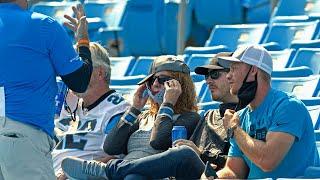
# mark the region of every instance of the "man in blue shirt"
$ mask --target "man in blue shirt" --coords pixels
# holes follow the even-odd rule
[[[0,94],[2,101],[0,103],[0,109],[6,109],[0,116],[0,179],[39,179],[55,179],[52,163],[51,152],[54,146],[53,138],[55,103],[55,96],[57,92],[56,76],[60,76],[67,86],[75,92],[84,92],[86,89],[90,80],[92,69],[91,54],[90,54],[86,20],[82,8],[74,8],[77,19],[68,18],[73,21],[68,23],[76,32],[79,54],[74,50],[70,39],[62,26],[53,19],[44,15],[27,11],[27,0],[0,0],[0,33],[1,37],[0,44]]]
[[[237,49],[231,57],[223,57],[219,58],[219,63],[225,67],[230,67],[230,71],[227,75],[228,82],[230,83],[230,93],[238,96],[240,105],[247,107],[237,112],[231,110],[227,110],[223,119],[225,127],[231,140],[231,144],[226,165],[218,174],[218,178],[268,178],[291,177],[303,176],[305,169],[309,166],[314,166],[319,164],[319,159],[316,147],[313,127],[310,115],[302,102],[288,94],[271,88],[270,84],[272,68],[272,59],[270,55],[263,47],[257,46],[245,46]]]

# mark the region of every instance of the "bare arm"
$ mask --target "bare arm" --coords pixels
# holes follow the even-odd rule
[[[249,171],[248,167],[242,158],[236,157],[228,157],[224,168],[217,172],[218,177],[221,178],[234,178],[243,179],[247,178],[248,173]]]
[[[282,160],[285,156],[291,147],[294,141],[294,136],[287,133],[279,132],[268,132],[266,138],[266,142],[259,140],[251,138],[248,134],[238,127],[234,132],[234,136],[239,147],[244,154],[259,167],[266,172],[271,171],[278,166],[278,165]]]
[[[240,128],[239,123],[239,117],[235,111],[231,110],[227,110],[223,119],[224,120],[224,124],[226,128],[231,127],[236,127],[234,131],[234,138],[240,149],[248,158],[265,172],[271,171],[278,166],[278,165],[282,160],[285,156],[291,147],[294,141],[295,137],[287,133],[281,132],[275,132],[269,131],[266,136],[266,140],[264,141],[255,139],[249,136],[245,131]]]

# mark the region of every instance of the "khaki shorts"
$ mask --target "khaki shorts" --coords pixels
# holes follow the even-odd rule
[[[8,118],[1,118],[0,121],[0,180],[15,180],[19,179],[40,180],[52,180],[56,179],[54,173],[51,152],[54,147],[54,142],[51,137],[41,130],[29,125],[16,121],[14,121]]]

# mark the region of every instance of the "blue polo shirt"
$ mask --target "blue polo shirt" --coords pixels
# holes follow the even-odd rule
[[[315,142],[315,137],[311,118],[304,104],[299,100],[283,92],[272,89],[270,89],[267,95],[261,104],[256,109],[252,111],[247,107],[238,112],[240,117],[241,125],[242,129],[252,137],[264,141],[268,132],[282,132],[290,134],[295,137],[294,143],[280,164],[272,172],[265,172],[253,163],[250,159],[245,156],[236,143],[235,139],[231,139],[231,145],[229,151],[229,156],[234,157],[240,157],[244,159],[249,169],[249,173],[248,178],[287,178],[301,176],[304,174],[305,169],[309,166],[315,166],[319,165],[319,157]]]
[[[5,92],[5,102],[6,116],[11,119],[32,125],[43,130],[51,136],[53,135],[54,124],[55,96],[57,92],[56,76],[69,74],[81,67],[83,63],[74,49],[71,41],[63,27],[50,17],[40,14],[21,9],[18,5],[11,3],[0,3],[0,84],[4,86]]]

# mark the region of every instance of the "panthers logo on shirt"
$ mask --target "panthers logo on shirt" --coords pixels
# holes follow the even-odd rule
[[[78,106],[76,110],[76,119],[78,120],[78,124],[76,128],[69,125],[72,120],[71,115],[63,108],[60,119],[56,120],[55,124],[57,128],[61,130],[63,133],[52,154],[53,158],[55,171],[60,169],[61,162],[65,157],[70,156],[74,156],[90,160],[98,158],[103,157],[105,154],[102,147],[106,136],[109,131],[115,126],[122,115],[127,109],[129,107],[129,103],[126,102],[122,96],[117,93],[113,91],[113,92],[103,99],[101,102],[91,109],[88,110],[82,107],[82,101],[79,101]]]

